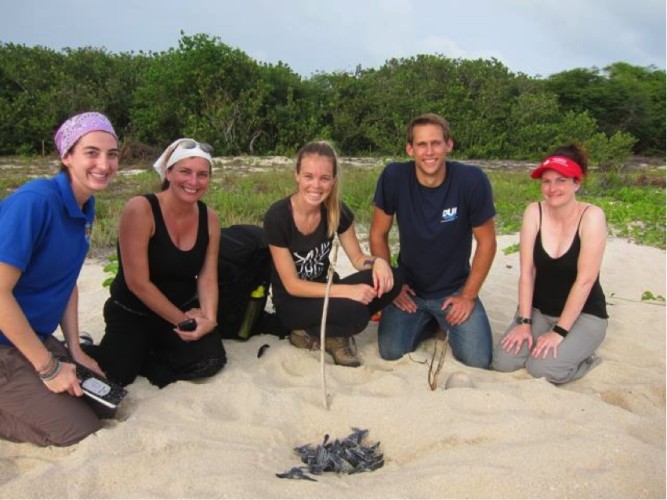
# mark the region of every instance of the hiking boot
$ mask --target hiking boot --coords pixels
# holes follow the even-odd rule
[[[350,338],[346,337],[327,337],[325,341],[325,350],[333,357],[335,364],[350,367],[358,367],[362,364],[350,347]]]
[[[319,340],[315,338],[310,336],[305,330],[292,330],[289,337],[289,342],[294,346],[301,349],[316,350],[320,348]]]

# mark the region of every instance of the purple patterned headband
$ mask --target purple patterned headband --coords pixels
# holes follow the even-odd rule
[[[71,148],[78,140],[89,132],[98,131],[108,132],[118,139],[112,125],[106,116],[97,112],[87,112],[73,116],[65,121],[59,128],[54,137],[55,143],[62,159],[68,153]]]

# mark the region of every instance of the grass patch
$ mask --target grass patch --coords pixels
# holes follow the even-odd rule
[[[520,250],[520,243],[516,243],[502,249],[504,255],[509,255],[514,253],[518,253]]]
[[[594,173],[592,177],[585,181],[576,198],[599,206],[605,211],[610,235],[621,238],[625,238],[639,244],[665,249],[665,170],[655,170],[632,172],[619,176],[614,173]],[[519,231],[523,212],[528,203],[541,199],[539,183],[529,178],[524,172],[495,170],[487,172],[493,187],[497,212],[496,225],[499,234],[511,234]]]
[[[665,249],[665,169],[636,169],[625,174],[595,172],[584,183],[578,195],[579,199],[601,206],[606,213],[610,235],[628,239],[639,244]],[[258,160],[243,159],[232,165],[228,164],[215,170],[209,192],[203,200],[218,213],[223,226],[241,223],[262,224],[263,215],[272,203],[294,191],[295,183],[291,166],[280,163],[258,166]],[[160,180],[148,165],[132,166],[134,173],[130,175],[128,167],[124,167],[108,189],[97,195],[97,217],[92,236],[93,255],[107,255],[114,251],[119,217],[125,202],[134,196],[159,190]],[[525,170],[499,169],[485,169],[492,184],[497,212],[496,225],[499,234],[511,234],[519,231],[524,210],[528,203],[540,199],[539,184],[529,178]],[[363,227],[369,227],[372,215],[372,200],[377,179],[383,167],[384,162],[366,162],[363,167],[342,162],[342,187],[343,199],[354,212],[357,223]],[[33,161],[0,162],[0,199],[31,178],[53,175],[57,170],[53,163],[40,158]]]

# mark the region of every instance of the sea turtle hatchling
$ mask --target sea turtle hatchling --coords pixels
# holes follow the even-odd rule
[[[309,476],[304,472],[303,467],[297,467],[299,466],[291,468],[289,471],[282,473],[276,473],[277,478],[300,479],[312,481],[317,482],[317,480]]]
[[[379,450],[379,442],[369,446],[365,446],[360,443],[367,436],[368,430],[353,428],[353,432],[342,440],[335,439],[331,442],[329,434],[325,434],[322,443],[316,446],[308,444],[295,447],[294,452],[299,455],[302,461],[307,467],[295,467],[284,473],[276,474],[279,478],[298,479],[305,479],[316,480],[304,474],[304,468],[312,474],[317,475],[327,472],[332,472],[350,474],[376,470],[384,465],[383,455]]]

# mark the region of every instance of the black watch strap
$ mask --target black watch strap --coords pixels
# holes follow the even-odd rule
[[[570,331],[556,324],[551,330],[563,337],[567,336],[567,335],[569,332]]]
[[[515,321],[517,325],[526,324],[531,324],[531,326],[533,322],[531,318],[524,317],[520,316],[517,316],[515,320]]]

